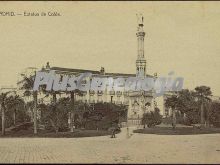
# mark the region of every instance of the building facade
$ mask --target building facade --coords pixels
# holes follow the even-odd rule
[[[152,111],[157,104],[153,96],[153,91],[113,91],[97,91],[97,92],[89,90],[84,92],[82,96],[76,94],[75,98],[78,100],[89,103],[89,104],[101,102],[111,102],[117,104],[125,104],[128,108],[128,113],[127,115],[128,123],[135,124],[140,124],[141,119],[144,113],[148,111]],[[41,70],[37,70],[36,68],[28,68],[24,74],[29,75],[34,75],[37,71],[43,71],[48,72],[53,71],[57,74],[61,76],[78,76],[82,73],[88,72],[92,73],[92,77],[103,77],[107,78],[111,77],[114,79],[120,78],[124,78],[125,80],[129,77],[137,77],[143,79],[147,77],[155,78],[152,76],[147,74],[146,65],[147,63],[145,58],[144,49],[144,42],[145,36],[143,20],[143,16],[140,16],[138,22],[138,26],[136,35],[138,44],[137,50],[136,69],[136,74],[112,73],[106,73],[104,68],[102,67],[99,71],[78,69],[67,68],[55,67],[50,66],[48,61],[45,68],[44,66]],[[39,90],[38,97],[38,103],[50,103],[53,99],[49,97],[45,97],[45,94]],[[22,83],[22,79],[17,82],[19,93],[22,97],[24,91],[21,90]],[[63,92],[57,95],[58,100],[61,97],[66,97],[68,96],[67,92]],[[26,97],[25,100],[27,102],[33,99],[30,97]],[[165,114],[162,111],[161,114]]]

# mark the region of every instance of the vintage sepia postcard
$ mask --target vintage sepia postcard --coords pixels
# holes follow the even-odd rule
[[[0,1],[0,8],[0,124],[0,164],[10,163],[29,164],[35,163],[112,164],[150,164],[154,163],[167,164],[189,164],[193,163],[202,164],[220,164],[220,17],[220,2],[212,1],[84,1]]]

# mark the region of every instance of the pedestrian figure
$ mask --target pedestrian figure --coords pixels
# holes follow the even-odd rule
[[[127,127],[127,138],[129,138],[129,127]]]
[[[112,124],[112,131],[111,129],[112,133],[111,131],[112,135],[111,138],[115,138],[116,136],[115,135],[118,128],[118,124],[114,122]]]
[[[174,123],[172,121],[172,128],[174,131],[176,127]]]
[[[116,129],[114,126],[112,130],[112,134],[111,138],[115,138],[116,136],[115,137]]]
[[[113,126],[111,129],[111,135],[112,133],[111,138],[115,138],[116,128]]]

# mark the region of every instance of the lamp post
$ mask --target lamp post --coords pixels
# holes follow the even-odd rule
[[[156,91],[157,90],[153,89],[153,111],[155,108],[156,105],[157,107],[155,98],[156,96]],[[155,85],[156,80],[158,76],[157,77],[157,73],[154,73],[154,78],[153,76],[154,82]]]

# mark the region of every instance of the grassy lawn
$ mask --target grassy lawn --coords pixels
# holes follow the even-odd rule
[[[10,131],[6,131],[6,134],[4,136],[0,135],[0,138],[5,138],[12,137],[16,138],[19,137],[23,138],[24,137],[32,137],[55,138],[71,138],[86,137],[103,136],[112,134],[110,133],[112,132],[101,130],[85,130],[75,129],[74,132],[60,132],[56,133],[53,131],[42,130],[38,130],[38,134],[34,135],[33,130],[34,129],[28,129],[28,130]]]
[[[150,134],[167,135],[186,135],[203,134],[213,134],[220,133],[220,128],[204,128],[200,129],[191,127],[187,127],[181,126],[175,128],[177,129],[173,130],[172,127],[163,127],[157,126],[152,128],[139,129],[132,131],[135,133]]]
[[[58,132],[58,133],[46,131],[41,131],[43,130],[38,131],[38,134],[34,135],[33,132],[33,130],[19,130],[21,131],[13,132],[6,132],[6,135],[4,136],[0,135],[0,138],[16,137],[15,138],[19,137],[23,138],[24,137],[32,137],[55,138],[69,138],[86,137],[101,136],[110,135],[111,133],[107,131],[105,131],[99,130],[101,131],[93,130],[74,130],[74,132]]]

